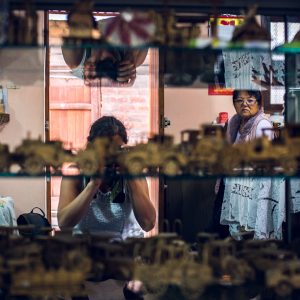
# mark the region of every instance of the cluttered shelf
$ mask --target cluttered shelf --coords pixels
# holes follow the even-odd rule
[[[83,288],[85,280],[101,281],[111,278],[122,280],[141,280],[146,294],[153,299],[165,299],[169,297],[181,295],[181,299],[248,299],[252,296],[260,293],[263,299],[298,299],[300,286],[298,280],[293,280],[297,274],[295,269],[299,267],[299,249],[293,245],[288,246],[280,241],[272,240],[251,240],[252,232],[241,234],[245,239],[239,241],[232,239],[221,240],[215,234],[203,233],[198,233],[196,242],[192,244],[187,243],[176,232],[167,232],[148,238],[130,238],[125,241],[118,241],[115,235],[107,233],[72,235],[70,231],[55,232],[51,237],[46,228],[25,226],[0,228],[0,241],[3,250],[0,257],[5,263],[0,271],[0,287],[4,295],[12,297],[33,297],[54,297],[58,294],[66,296],[86,296],[87,291]],[[21,236],[12,233],[17,230],[21,232]],[[271,294],[271,298],[266,297]]]
[[[173,135],[154,135],[146,142],[140,142],[133,146],[119,147],[106,138],[98,138],[85,148],[76,151],[64,148],[63,142],[59,141],[44,142],[40,138],[36,139],[26,138],[14,150],[10,150],[8,145],[0,144],[1,154],[1,162],[0,166],[1,176],[39,176],[43,175],[50,176],[77,176],[81,175],[88,176],[109,176],[113,177],[124,176],[130,177],[143,176],[164,176],[181,179],[215,178],[224,176],[243,177],[251,176],[264,177],[298,177],[300,168],[299,162],[300,158],[299,143],[299,125],[290,125],[278,128],[269,128],[264,135],[251,141],[238,144],[230,144],[224,134],[224,127],[220,125],[203,124],[199,130],[185,130],[181,132],[181,143],[175,143]],[[65,167],[69,165],[77,165],[76,169]],[[274,139],[270,140],[267,133],[273,134]]]
[[[149,9],[140,11],[132,9],[123,11],[118,14],[106,15],[96,14],[92,5],[87,0],[80,3],[74,3],[70,11],[64,13],[57,19],[58,11],[48,13],[49,20],[43,44],[39,45],[38,20],[39,16],[31,2],[23,6],[25,16],[14,14],[4,14],[1,29],[3,37],[0,43],[0,67],[6,68],[6,76],[9,77],[9,72],[16,71],[21,74],[43,68],[42,58],[44,48],[55,52],[59,48],[68,51],[76,52],[83,49],[85,53],[102,52],[122,53],[127,57],[131,53],[155,48],[159,50],[160,62],[160,72],[165,74],[165,86],[170,87],[206,87],[217,82],[217,88],[233,89],[242,87],[234,85],[227,77],[233,78],[237,75],[244,80],[242,88],[260,89],[262,83],[281,86],[285,85],[284,76],[293,77],[295,72],[284,67],[284,54],[278,59],[279,55],[287,53],[296,57],[300,52],[299,33],[294,36],[292,40],[276,46],[272,45],[272,39],[267,29],[262,27],[257,20],[256,15],[259,7],[252,7],[246,14],[231,16],[221,14],[217,17],[208,13],[183,15],[169,9],[162,11],[156,11]],[[89,85],[98,84],[98,80],[104,77],[115,80],[121,58],[114,63],[108,64],[106,60],[94,61],[92,56],[83,63],[82,69],[86,71],[92,60],[95,72],[90,79],[89,73],[83,72],[85,81]],[[13,51],[32,56],[27,52],[35,51],[36,58],[30,65],[30,59],[25,67],[14,63]],[[219,36],[218,31],[224,31],[227,25],[234,28],[231,38]],[[13,8],[7,5],[2,7],[8,12]],[[253,66],[250,74],[249,70],[245,68],[249,63]],[[68,76],[75,75],[69,70]],[[65,74],[65,70],[56,70]],[[18,35],[13,32],[24,32]],[[8,32],[5,28],[12,28]]]
[[[121,178],[121,179],[128,180],[137,178],[158,178],[170,181],[179,182],[183,180],[191,182],[195,181],[204,180],[218,180],[232,178],[242,179],[245,178],[258,179],[262,179],[295,180],[299,181],[300,173],[292,175],[278,174],[273,175],[271,174],[263,174],[254,172],[249,174],[248,171],[237,172],[236,175],[230,175],[218,174],[214,175],[210,174],[201,174],[197,175],[189,174],[182,174],[178,175],[170,176],[158,172],[145,172],[139,175],[133,175],[126,173],[118,173],[113,175],[101,174],[96,174],[92,176],[87,176],[83,174],[73,174],[67,171],[65,172],[58,171],[54,172],[48,171],[50,172],[44,171],[35,175],[23,172],[1,172],[0,175],[1,178],[48,178],[55,177],[76,178],[80,179],[85,178],[89,179],[90,177],[97,178],[101,178],[117,180]]]
[[[214,40],[210,38],[200,38],[191,41],[189,45],[166,45],[154,43],[150,43],[142,45],[116,45],[98,41],[85,41],[81,43],[71,42],[66,43],[62,41],[55,43],[30,45],[26,44],[22,44],[0,45],[1,54],[3,55],[7,51],[33,51],[44,50],[47,48],[52,49],[61,48],[74,50],[83,49],[113,50],[120,51],[132,50],[141,51],[151,49],[155,49],[159,50],[161,54],[178,53],[187,51],[190,55],[194,53],[198,53],[203,55],[208,54],[213,54],[218,55],[224,52],[246,52],[268,54],[300,54],[300,42],[286,43],[272,49],[264,44],[260,45],[256,43],[244,45],[245,44],[227,44],[229,45],[219,44],[218,40]]]
[[[206,13],[198,14],[192,13],[184,15],[177,13],[166,6],[163,12],[150,9],[141,11],[133,9],[123,10],[119,13],[99,15],[94,12],[92,4],[88,1],[74,2],[70,11],[66,12],[53,11],[49,13],[49,28],[47,28],[43,45],[62,45],[70,47],[149,47],[170,47],[175,49],[188,48],[216,50],[222,49],[237,50],[249,50],[254,51],[263,49],[270,50],[272,39],[267,29],[260,25],[256,18],[259,7],[253,5],[246,14],[228,15],[223,13],[213,14]],[[32,3],[24,1],[24,15],[14,13],[7,3],[3,5],[2,19],[0,25],[2,36],[0,42],[1,47],[11,46],[15,47],[38,46],[41,40],[38,25],[39,16]],[[283,42],[274,49],[281,53],[288,52],[299,53],[299,33],[292,41]],[[232,31],[232,26],[234,30],[232,34],[219,34],[219,31]],[[220,25],[231,26],[224,30]],[[60,14],[59,19],[55,14]],[[204,26],[206,30],[200,28]]]

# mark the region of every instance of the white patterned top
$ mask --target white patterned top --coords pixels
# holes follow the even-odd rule
[[[99,190],[90,203],[88,211],[74,228],[74,233],[94,233],[105,232],[112,233],[121,239],[125,239],[128,237],[144,237],[144,232],[138,223],[134,215],[132,207],[132,203],[126,182],[124,184],[125,201],[122,203],[115,203],[111,201],[111,192],[104,193]]]
[[[14,206],[14,202],[12,198],[10,197],[6,197],[0,196],[0,225],[3,226],[17,226],[16,217]]]
[[[271,238],[282,239],[282,224],[285,219],[285,180],[282,178],[261,178],[246,177],[242,178],[225,178],[225,187],[221,214],[220,223],[224,225],[229,225],[229,230],[232,236],[239,239],[238,234],[242,226],[248,231],[254,231],[254,237],[258,239],[266,239]],[[254,133],[254,138],[262,136],[262,129],[267,128],[272,126],[268,120],[262,119],[253,127]],[[234,143],[242,142],[238,133]],[[253,132],[250,132],[245,141],[251,140],[250,136]]]

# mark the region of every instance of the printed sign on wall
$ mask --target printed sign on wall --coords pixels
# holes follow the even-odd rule
[[[217,38],[222,42],[228,43],[231,40],[235,27],[241,25],[244,21],[244,17],[241,16],[223,15],[218,17],[216,21],[217,29]],[[216,84],[208,84],[208,95],[232,95],[233,89],[225,87],[225,79],[219,76],[216,80]],[[216,66],[216,73],[224,75],[224,70],[219,70],[223,67],[219,66],[224,63],[222,57],[218,60],[218,64]],[[215,18],[210,18],[211,23],[215,21]]]

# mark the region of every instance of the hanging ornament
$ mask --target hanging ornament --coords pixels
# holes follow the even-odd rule
[[[124,11],[119,15],[115,17],[103,20],[100,24],[101,28],[100,30],[103,34],[104,39],[111,44],[122,46],[140,46],[145,45],[151,43],[154,39],[156,28],[155,23],[150,13],[129,11]]]

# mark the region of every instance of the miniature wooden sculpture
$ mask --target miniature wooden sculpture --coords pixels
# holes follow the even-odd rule
[[[181,173],[184,169],[187,163],[187,160],[183,153],[180,153],[175,145],[174,145],[172,136],[161,136],[157,135],[150,139],[149,139],[148,143],[144,143],[138,144],[132,148],[127,152],[122,153],[118,158],[118,161],[122,170],[132,175],[138,175],[142,174],[144,170],[148,170],[148,172],[157,172],[160,167],[162,172],[167,175],[173,176]]]
[[[53,167],[55,171],[61,168],[64,162],[72,162],[73,157],[70,151],[66,151],[63,147],[63,143],[59,141],[55,141],[43,142],[41,138],[35,139],[26,138],[22,142],[14,151],[12,155],[14,162],[18,163],[21,167],[24,172],[34,176],[43,172],[45,167]]]
[[[69,28],[69,32],[64,38],[66,43],[80,43],[82,42],[100,38],[100,33],[97,27],[96,19],[94,18],[92,9],[93,5],[91,0],[85,0],[83,1],[79,1],[74,5],[73,9],[69,12],[67,21]]]
[[[142,263],[136,263],[134,271],[133,278],[142,281],[147,291],[154,294],[159,297],[165,293],[169,285],[176,285],[188,299],[197,299],[208,285],[213,283],[212,270],[209,265],[196,262],[190,252],[187,244],[181,240],[167,240],[163,237],[159,238],[156,238],[156,244],[152,243],[151,238],[146,245],[147,248],[145,252],[152,252],[152,259],[145,261],[144,262],[142,253]]]
[[[101,174],[105,171],[104,167],[113,165],[119,152],[119,149],[114,143],[110,142],[108,138],[103,137],[97,138],[92,142],[87,145],[86,149],[79,151],[77,155],[75,161],[83,175],[90,176],[97,174]]]
[[[38,17],[37,13],[33,7],[31,0],[25,0],[25,13],[17,12],[18,13],[11,11],[10,13],[8,22],[9,22],[8,28],[7,41],[8,45],[37,45],[38,39],[37,27],[38,25]]]
[[[277,295],[281,297],[286,297],[290,295],[294,289],[300,289],[300,262],[297,258],[297,260],[291,260],[284,263],[278,264],[273,268],[269,269],[266,274],[266,283],[267,287],[274,289]]]
[[[243,258],[245,260],[252,266],[256,273],[256,276],[260,276],[265,274],[267,270],[273,268],[281,263],[288,262],[288,261],[296,259],[296,255],[290,251],[273,248],[264,248],[266,249],[261,249],[257,251],[249,250],[245,250],[239,253],[239,257]]]
[[[93,280],[97,279],[99,280],[103,280],[111,278],[119,280],[128,280],[132,279],[134,267],[135,262],[132,256],[127,255],[126,251],[126,247],[121,243],[108,243],[100,242],[95,244],[91,248],[91,254],[93,261],[93,265],[96,264],[96,268],[92,265],[92,276]],[[101,271],[101,275],[99,271]]]
[[[297,149],[295,144],[294,146],[294,141],[285,134],[285,141],[270,141],[267,136],[263,136],[251,141],[244,143],[234,144],[222,150],[222,167],[225,174],[237,174],[237,172],[241,172],[245,167],[251,167],[252,172],[271,174],[279,173],[294,174],[297,169],[297,162],[296,155]]]
[[[217,240],[206,243],[203,248],[203,253],[199,255],[203,260],[205,262],[213,268],[214,275],[219,284],[224,285],[240,285],[244,283],[248,280],[254,280],[255,273],[246,260],[237,258],[235,257],[236,247],[233,241],[227,240]]]
[[[203,251],[205,244],[218,239],[218,234],[214,233],[202,232],[200,232],[197,234],[195,248],[197,249],[198,253],[198,257],[199,261],[203,261]]]
[[[10,251],[6,253],[6,257],[7,273],[9,277],[8,287],[10,296],[31,297],[58,297],[58,295],[68,297],[85,295],[85,291],[83,288],[84,281],[88,278],[91,268],[91,260],[84,246],[82,245],[83,241],[73,237],[69,238],[65,237],[63,239],[54,237],[39,237],[32,240],[22,239],[17,246],[10,248]]]
[[[200,28],[198,24],[191,22],[179,23],[176,16],[175,11],[167,11],[160,14],[154,12],[154,17],[156,25],[156,35],[155,39],[158,43],[167,45],[172,46],[188,46],[191,41],[196,38],[200,35]]]
[[[271,39],[270,32],[260,26],[257,21],[255,16],[256,12],[256,6],[255,6],[249,10],[247,15],[246,15],[244,23],[241,25],[236,27],[233,33],[233,35],[231,41],[233,43],[238,43],[255,42],[257,41],[270,43]]]
[[[192,142],[193,146],[190,146],[190,149],[188,155],[189,156],[188,171],[193,174],[205,173],[212,174],[217,174],[220,170],[219,166],[221,150],[227,145],[223,132],[223,127],[204,124],[200,132],[200,137],[198,138],[196,143]],[[184,147],[188,150],[187,146]]]

